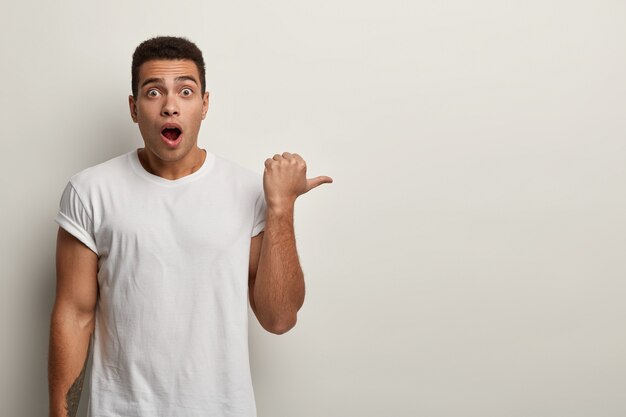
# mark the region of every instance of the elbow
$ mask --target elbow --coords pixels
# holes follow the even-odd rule
[[[278,335],[282,335],[292,329],[296,324],[297,318],[295,314],[289,318],[285,318],[281,320],[278,320],[270,324],[263,326],[268,332]]]

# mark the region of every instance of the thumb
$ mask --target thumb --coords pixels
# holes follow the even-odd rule
[[[330,177],[326,176],[318,176],[318,177],[307,179],[307,192],[312,189],[324,183],[332,183],[333,181],[334,180]]]

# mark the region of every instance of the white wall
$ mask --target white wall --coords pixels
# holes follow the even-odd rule
[[[144,144],[127,110],[132,52],[140,41],[158,34],[186,35],[203,49],[211,98],[209,114],[201,130],[200,145],[262,173],[264,159],[285,151],[301,153],[309,167],[309,176],[329,175],[335,180],[301,196],[296,205],[296,234],[308,291],[296,328],[281,337],[267,333],[254,321],[251,325],[251,357],[259,417],[431,416],[435,417],[626,416],[626,337],[624,331],[626,315],[626,193],[626,4],[622,1],[371,1],[343,0],[244,2],[183,1],[93,2],[72,0],[61,2],[10,2],[2,5],[0,48],[2,187],[0,397],[2,416],[47,416],[47,363],[49,316],[54,298],[56,225],[53,220],[65,181],[74,173]]]

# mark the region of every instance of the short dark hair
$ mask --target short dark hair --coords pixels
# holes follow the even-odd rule
[[[162,36],[158,36],[144,41],[138,45],[133,54],[131,71],[132,75],[131,84],[133,96],[136,98],[138,93],[139,73],[139,67],[144,63],[151,60],[174,60],[187,59],[194,62],[200,75],[201,89],[203,96],[206,90],[205,71],[205,65],[201,50],[192,42],[187,39],[182,37]]]

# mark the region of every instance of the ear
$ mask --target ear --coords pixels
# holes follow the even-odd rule
[[[206,91],[203,97],[202,116],[202,120],[204,120],[208,111],[209,101],[209,93],[210,92]]]
[[[131,95],[129,95],[129,105],[131,117],[134,123],[137,123],[137,107],[133,96]]]

